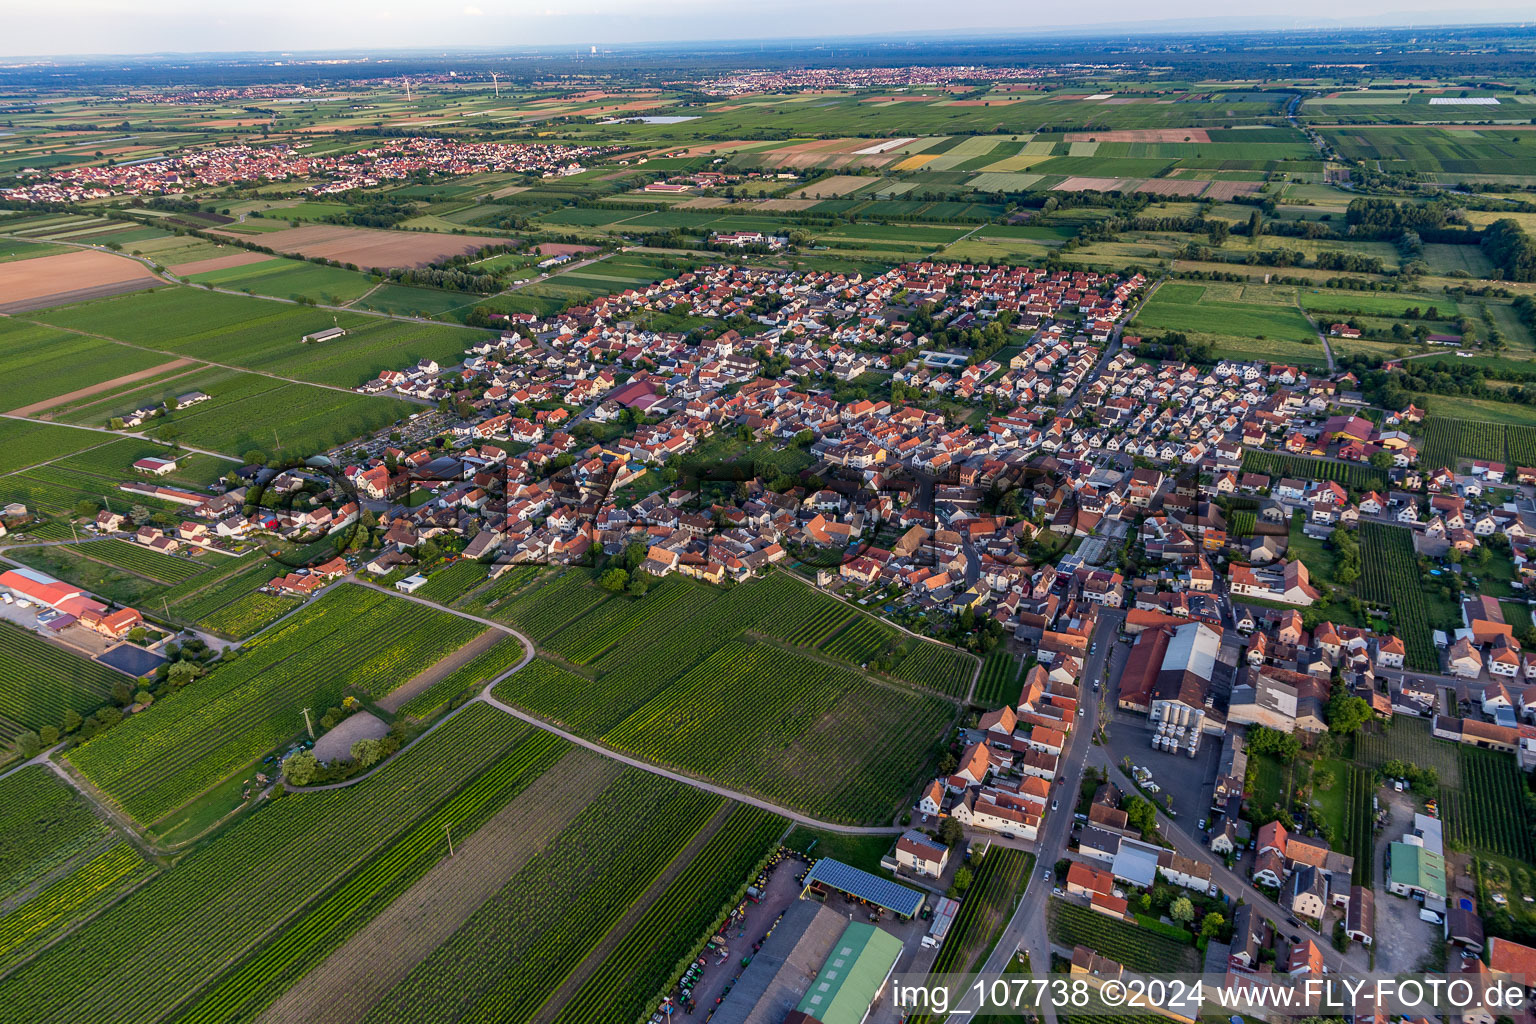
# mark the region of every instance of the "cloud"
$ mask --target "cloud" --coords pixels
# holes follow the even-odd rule
[[[462,12],[465,17],[478,17],[483,15],[484,13],[480,7],[471,5],[464,8]]]

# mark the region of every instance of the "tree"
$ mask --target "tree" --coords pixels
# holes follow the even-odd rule
[[[130,508],[129,519],[137,526],[141,526],[150,521],[152,514],[148,508],[139,504],[135,504]]]
[[[967,891],[973,880],[973,873],[969,867],[962,866],[957,869],[950,889],[951,893],[958,895]]]
[[[37,732],[25,731],[18,735],[15,742],[17,752],[23,759],[29,759],[37,756],[41,749],[41,740]]]
[[[291,786],[306,786],[312,780],[319,766],[318,761],[312,751],[303,751],[288,758],[283,764],[283,775],[286,782]]]
[[[1326,712],[1330,730],[1341,735],[1348,735],[1357,732],[1372,716],[1371,706],[1362,698],[1351,695],[1341,687],[1337,687],[1330,698]]]
[[[645,544],[638,542],[630,542],[625,548],[622,557],[622,567],[631,574],[642,565],[647,557],[648,549]]]
[[[82,518],[93,518],[100,509],[100,503],[94,499],[84,498],[77,502],[74,510],[77,517]]]
[[[1187,924],[1193,921],[1195,914],[1195,909],[1190,899],[1181,895],[1170,904],[1168,912],[1171,919],[1181,924]]]
[[[60,733],[58,727],[50,725],[42,727],[39,731],[40,743],[43,749],[50,748],[57,744],[60,737]]]
[[[244,453],[244,458],[247,464],[254,465],[265,465],[267,461],[267,457],[265,453],[260,450],[253,449]]]
[[[125,680],[120,679],[114,681],[112,685],[112,697],[114,702],[120,705],[128,703],[132,696],[133,690],[129,683]]]
[[[1156,813],[1153,803],[1139,796],[1129,796],[1122,803],[1122,809],[1126,812],[1128,825],[1146,835],[1156,831]]]
[[[350,754],[353,761],[365,768],[372,766],[383,757],[383,745],[378,739],[370,738],[364,738],[353,743],[350,749]]]
[[[954,848],[964,841],[964,831],[962,825],[955,817],[945,817],[940,826],[939,831],[940,839],[949,847]]]
[[[606,590],[616,593],[624,590],[629,581],[629,574],[622,568],[613,568],[602,573],[598,580],[599,586]]]
[[[1213,938],[1220,933],[1225,923],[1223,916],[1215,911],[1205,915],[1202,920],[1200,933],[1203,938]]]
[[[1331,790],[1336,783],[1336,776],[1332,768],[1323,765],[1314,771],[1312,778],[1314,788],[1324,792]]]
[[[65,734],[69,734],[74,732],[79,729],[83,721],[79,713],[71,708],[65,711],[62,721],[62,729]]]

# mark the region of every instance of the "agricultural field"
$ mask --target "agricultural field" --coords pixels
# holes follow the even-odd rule
[[[1326,359],[1316,331],[1298,308],[1276,304],[1257,305],[1214,298],[1215,292],[1200,284],[1173,282],[1162,284],[1137,314],[1134,324],[1145,332],[1182,332],[1193,338],[1212,341],[1217,355],[1244,358],[1260,358],[1316,365],[1324,363]]]
[[[16,906],[0,919],[0,971],[7,970],[73,925],[106,908],[126,891],[151,876],[155,870],[130,844],[118,841],[107,846],[104,852],[82,863],[75,869],[41,888],[28,900]]]
[[[70,762],[129,813],[145,823],[157,822],[304,730],[300,709],[335,707],[349,690],[377,700],[416,671],[441,659],[484,630],[478,624],[373,591],[346,585],[335,588],[277,627],[245,645],[237,659],[214,669],[208,676],[158,702],[148,711],[70,752]]]
[[[122,568],[160,583],[169,584],[183,583],[207,571],[208,565],[191,559],[165,554],[135,542],[118,539],[107,539],[86,542],[74,547],[79,553],[89,558]]]
[[[665,865],[686,848],[693,837],[725,811],[723,800],[645,773],[627,770],[592,799],[574,821],[540,851],[454,934],[375,1007],[365,1020],[395,1024],[480,1017],[508,1022],[529,1021],[628,908],[649,888]]]
[[[0,901],[9,902],[19,892],[95,846],[111,834],[111,830],[73,790],[43,765],[25,767],[0,779],[0,825],[8,839],[0,850]]]
[[[1458,743],[1461,772],[1460,785],[1453,788],[1442,779],[1440,794],[1441,812],[1446,824],[1446,839],[1462,848],[1479,850],[1529,863],[1533,855],[1533,817],[1528,786],[1513,757],[1507,753],[1483,750]]]
[[[1001,644],[989,653],[984,661],[975,697],[977,703],[990,709],[1002,706],[1011,706],[1017,701],[1022,690],[1024,671],[1017,656],[1007,650],[1005,644]]]
[[[976,969],[980,961],[995,943],[998,933],[1012,916],[1014,909],[1023,897],[1035,859],[1034,855],[1011,848],[993,845],[982,858],[979,865],[972,862],[973,880],[965,895],[950,932],[932,968],[933,973],[963,973]]]
[[[448,366],[460,359],[465,347],[484,337],[483,333],[454,326],[410,323],[352,312],[334,312],[251,297],[180,286],[90,302],[38,315],[37,320],[72,331],[84,331],[190,359],[201,359],[341,388],[351,388],[387,369],[396,368],[430,357]],[[303,344],[302,336],[334,326],[347,330],[346,336],[317,344]]]
[[[488,568],[473,560],[459,560],[431,574],[426,583],[413,595],[439,603],[450,604],[485,581]]]
[[[24,468],[35,466],[102,444],[108,439],[101,433],[52,424],[5,419],[0,421],[0,475],[13,473]],[[1,487],[9,481],[0,481]]]
[[[401,714],[418,719],[429,718],[464,695],[477,691],[493,679],[516,666],[524,657],[523,645],[509,638],[501,641],[435,682],[400,706],[398,710]]]
[[[273,578],[286,572],[286,567],[257,553],[246,556],[202,577],[197,577],[162,592],[161,596],[171,615],[177,619],[234,639],[243,639],[299,605],[297,598],[258,593]]]
[[[603,622],[618,638],[583,665],[538,661],[497,686],[496,697],[628,753],[673,766],[837,820],[855,822],[884,820],[924,770],[911,751],[927,749],[956,710],[952,703],[899,682],[884,682],[849,667],[836,667],[756,629],[784,624],[814,593],[779,573],[725,591],[679,579],[669,591],[665,580],[640,600],[606,594],[569,569],[564,575],[492,609],[543,645],[542,636],[560,651],[568,623]],[[627,621],[610,622],[604,612],[614,602],[627,602],[646,628],[625,628]],[[833,627],[817,625],[818,643],[833,635]],[[848,607],[824,597],[816,599],[846,612]],[[658,597],[668,602],[661,609],[646,609]]]
[[[1425,587],[1414,550],[1411,531],[1374,522],[1361,522],[1359,529],[1362,573],[1358,587],[1360,595],[1364,600],[1389,610],[1396,633],[1405,643],[1408,667],[1417,671],[1434,672],[1439,671],[1439,656],[1432,639],[1432,631],[1445,625],[1432,621],[1425,597]]]
[[[1143,973],[1197,970],[1198,954],[1194,947],[1157,932],[1110,919],[1084,906],[1062,900],[1050,900],[1048,912],[1052,937],[1056,943],[1069,947],[1083,945],[1123,964],[1130,970]]]
[[[727,819],[681,873],[662,891],[559,1011],[555,1024],[604,1024],[608,1021],[638,1019],[657,1001],[656,996],[673,981],[672,972],[738,899],[757,865],[764,860],[786,828],[786,820],[751,806],[735,805]]]
[[[1287,476],[1308,479],[1334,480],[1352,491],[1385,490],[1387,485],[1384,473],[1367,464],[1309,458],[1283,453],[1248,449],[1243,452],[1242,471],[1269,475],[1276,481]]]
[[[1385,723],[1371,725],[1356,737],[1356,758],[1364,767],[1374,769],[1391,760],[1402,760],[1421,768],[1434,768],[1442,787],[1460,788],[1462,768],[1458,744],[1433,738],[1429,720],[1397,716]]]
[[[72,710],[84,717],[110,702],[113,684],[126,678],[119,673],[82,657],[8,622],[0,621],[0,739],[11,741],[24,731],[38,729],[50,725],[61,728],[66,712]]]
[[[485,809],[511,800],[525,779],[552,761],[561,741],[514,723],[490,707],[467,710],[365,781],[341,790],[290,794],[189,852],[184,859],[0,982],[0,1021],[70,1024],[83,1020],[120,1023],[160,1021],[170,1016],[230,968],[274,945],[284,953],[283,935],[310,947],[331,941],[371,911],[371,899],[420,868],[424,858],[446,857],[442,823],[481,819]],[[241,985],[212,988],[195,1010],[217,1020],[261,994]],[[101,972],[140,978],[132,988],[61,984],[65,979],[99,977]],[[274,971],[254,974],[261,985],[277,982],[276,969],[293,965],[275,954]],[[294,934],[283,929],[297,914],[307,927]],[[323,905],[333,887],[348,879],[351,886]],[[334,911],[312,919],[301,916],[307,911]]]

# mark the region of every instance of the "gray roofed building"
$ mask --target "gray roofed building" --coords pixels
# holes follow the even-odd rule
[[[813,901],[800,900],[791,905],[714,1013],[710,1024],[779,1024],[804,996],[815,979],[828,954],[848,924],[848,919],[834,910]]]

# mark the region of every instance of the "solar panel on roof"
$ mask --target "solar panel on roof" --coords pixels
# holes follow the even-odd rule
[[[818,881],[905,917],[915,916],[921,908],[925,898],[923,893],[830,858],[823,858],[812,867],[805,880],[807,886]]]

